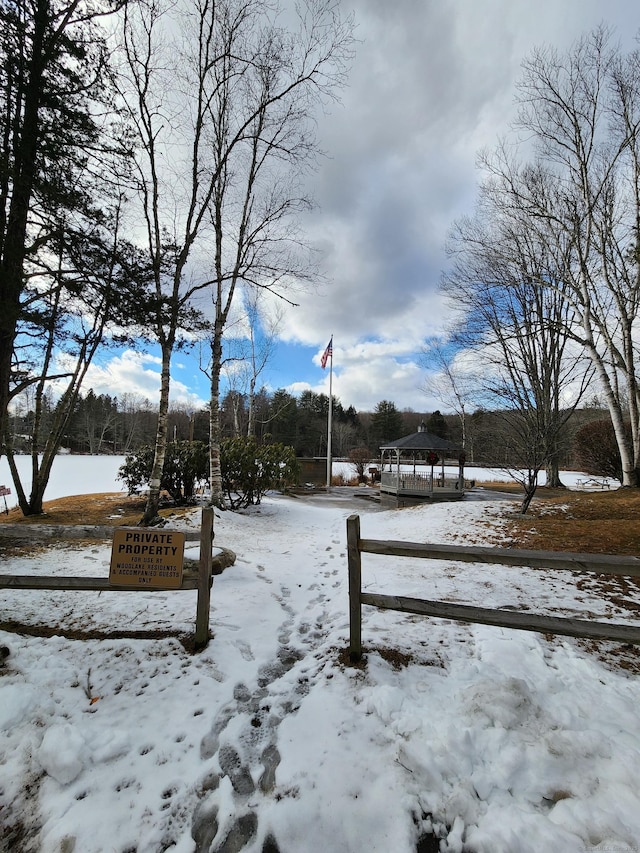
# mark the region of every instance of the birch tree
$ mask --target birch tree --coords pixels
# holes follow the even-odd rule
[[[569,309],[568,328],[592,361],[600,390],[608,408],[622,458],[623,486],[640,485],[640,398],[637,339],[640,298],[640,55],[637,49],[625,55],[611,44],[611,33],[602,26],[580,40],[564,55],[550,48],[536,49],[524,64],[518,91],[520,110],[516,131],[526,136],[526,149],[516,140],[514,154],[503,145],[482,163],[504,208],[519,212],[557,260],[559,292]],[[627,417],[632,425],[630,439],[624,427]],[[549,280],[540,282],[547,289]]]
[[[204,130],[207,101],[211,96],[211,67],[216,61],[204,31],[192,51],[187,39],[181,40],[180,27],[188,13],[187,5],[164,4],[151,1],[126,8],[120,71],[120,98],[134,131],[137,148],[136,175],[137,191],[132,201],[133,220],[138,226],[136,236],[146,257],[147,291],[142,310],[142,329],[159,344],[161,356],[160,385],[157,427],[149,493],[142,523],[148,525],[158,519],[162,475],[167,447],[171,359],[175,350],[184,340],[180,333],[197,326],[198,316],[191,303],[193,296],[208,284],[188,267],[199,238],[203,237],[205,220],[212,198],[216,178],[209,168]],[[182,63],[194,79],[186,82]]]
[[[214,236],[211,264],[213,316],[210,323],[210,483],[213,503],[224,504],[220,464],[220,432],[219,399],[224,336],[239,289],[263,291],[293,304],[296,288],[312,279],[313,271],[300,227],[300,218],[310,207],[303,180],[319,154],[313,131],[316,113],[326,99],[332,98],[344,77],[353,42],[350,21],[343,21],[334,0],[308,0],[297,8],[298,17],[285,28],[279,21],[275,4],[230,0],[216,5],[212,21],[216,36],[216,54],[224,58],[215,68],[216,84],[208,115],[216,180],[210,211],[210,222]]]
[[[160,346],[162,363],[158,427],[149,497],[142,523],[150,524],[156,519],[167,436],[171,356],[182,337],[198,333],[201,314],[205,315],[211,349],[211,489],[213,502],[222,503],[219,454],[219,394],[223,339],[239,284],[287,296],[290,282],[310,274],[293,249],[299,239],[296,219],[309,205],[297,182],[315,153],[310,128],[318,102],[330,93],[343,72],[342,64],[351,42],[350,28],[339,20],[336,4],[327,0],[308,0],[301,27],[292,33],[281,22],[278,5],[267,0],[187,0],[176,3],[146,3],[127,10],[124,47],[127,81],[121,93],[137,132],[139,190],[136,201],[140,208],[150,272],[149,311],[153,333]],[[212,298],[206,305],[201,294],[208,288]]]

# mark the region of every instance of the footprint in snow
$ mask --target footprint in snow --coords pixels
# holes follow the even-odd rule
[[[254,793],[255,787],[249,768],[243,765],[239,754],[233,746],[229,745],[223,745],[218,752],[218,759],[223,775],[228,776],[235,792],[239,794],[248,795]]]
[[[274,659],[259,668],[256,686],[252,689],[242,681],[235,685],[232,700],[219,713],[210,732],[203,737],[200,748],[201,758],[206,761],[217,756],[220,776],[201,787],[202,800],[193,814],[191,831],[196,853],[238,853],[254,841],[258,832],[258,817],[251,809],[250,802],[258,795],[269,796],[276,787],[276,772],[281,759],[277,744],[277,729],[285,713],[292,713],[299,706],[300,698],[308,692],[310,684],[308,676],[300,676],[288,700],[274,693],[274,703],[278,703],[283,715],[272,712],[269,698],[271,686],[289,672],[305,655],[304,651],[283,643]],[[228,778],[234,793],[237,818],[230,826],[220,820],[217,789],[222,778]],[[246,719],[234,742],[220,739],[230,721],[241,715]],[[263,840],[261,853],[280,853],[276,840],[270,832]]]
[[[251,648],[249,644],[244,641],[235,641],[234,644],[239,651],[242,658],[246,661],[250,661],[254,660],[254,656]]]

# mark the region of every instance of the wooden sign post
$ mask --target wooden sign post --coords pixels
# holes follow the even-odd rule
[[[11,494],[11,489],[4,485],[0,485],[0,496],[4,497],[5,512],[8,516],[9,512],[7,504],[6,496]]]
[[[195,633],[194,641],[196,649],[202,649],[207,645],[209,637],[210,601],[210,592],[212,584],[212,545],[214,537],[214,512],[213,507],[205,507],[202,511],[202,517],[200,541],[200,553],[198,577],[198,591]]]

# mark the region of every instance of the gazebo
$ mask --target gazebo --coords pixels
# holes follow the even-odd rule
[[[380,487],[381,497],[394,498],[401,505],[427,500],[444,500],[461,499],[464,495],[464,454],[454,443],[426,431],[425,423],[421,423],[417,432],[381,446],[381,480]],[[445,466],[448,462],[458,467],[457,475],[445,474]]]

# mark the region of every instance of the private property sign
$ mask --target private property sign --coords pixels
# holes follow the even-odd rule
[[[133,528],[117,528],[114,533],[109,580],[113,584],[154,588],[176,589],[182,585],[185,538],[184,532]]]
[[[0,496],[3,496],[4,499],[5,511],[7,515],[9,514],[9,510],[8,510],[6,497],[11,494],[11,489],[4,485],[0,485]]]

